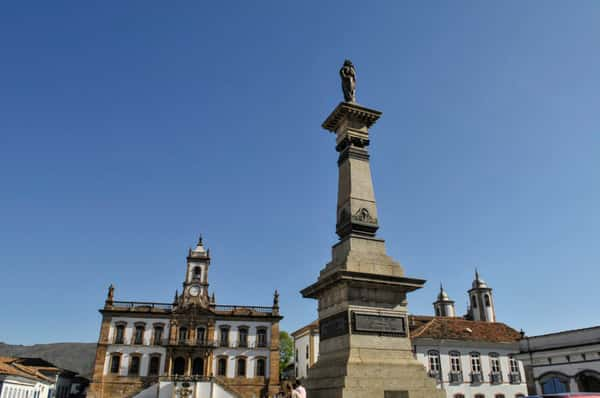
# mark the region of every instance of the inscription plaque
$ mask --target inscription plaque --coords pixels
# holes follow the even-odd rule
[[[330,338],[348,334],[349,330],[348,319],[348,313],[345,311],[339,313],[324,319],[319,322],[320,340],[324,340]]]
[[[406,318],[403,316],[393,316],[359,313],[353,312],[353,331],[360,333],[372,333],[396,336],[406,336]]]
[[[409,398],[409,395],[407,391],[384,391],[384,398]]]

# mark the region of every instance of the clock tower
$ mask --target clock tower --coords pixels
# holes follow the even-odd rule
[[[196,305],[202,307],[208,307],[209,303],[208,288],[208,270],[210,263],[210,251],[203,246],[202,237],[200,237],[195,249],[190,249],[187,258],[187,267],[185,280],[183,284],[183,291],[180,298],[182,306]]]

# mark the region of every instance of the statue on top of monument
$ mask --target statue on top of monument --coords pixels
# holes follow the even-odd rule
[[[355,90],[356,88],[356,71],[354,66],[350,60],[346,59],[340,71],[341,80],[344,99],[347,102],[356,102]]]

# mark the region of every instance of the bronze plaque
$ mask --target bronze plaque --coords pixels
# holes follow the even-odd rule
[[[384,398],[409,398],[409,395],[407,391],[384,391]]]
[[[353,312],[353,331],[360,333],[372,333],[396,336],[406,336],[406,318],[403,316],[391,316],[372,314],[359,313]]]
[[[337,314],[324,319],[319,322],[320,335],[320,339],[323,340],[334,337],[340,336],[348,333],[349,329],[348,324],[348,313],[344,311]]]

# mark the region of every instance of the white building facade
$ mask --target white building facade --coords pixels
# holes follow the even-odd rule
[[[438,387],[445,390],[448,398],[521,398],[527,395],[527,390],[524,378],[523,363],[512,356],[519,343],[493,343],[482,341],[457,340],[430,338],[412,338],[415,356],[427,368],[429,376],[437,380]]]
[[[303,379],[307,377],[308,369],[317,361],[319,352],[319,333],[318,320],[292,333],[292,336],[294,340],[294,374],[296,379]]]
[[[544,394],[568,392],[600,392],[600,326],[582,329],[572,330],[537,336],[526,337],[520,341],[518,358],[524,362],[526,372],[529,394]]]
[[[0,375],[0,398],[16,398],[20,397],[27,398],[52,398],[52,384],[48,382],[42,382],[31,378],[14,376]]]

